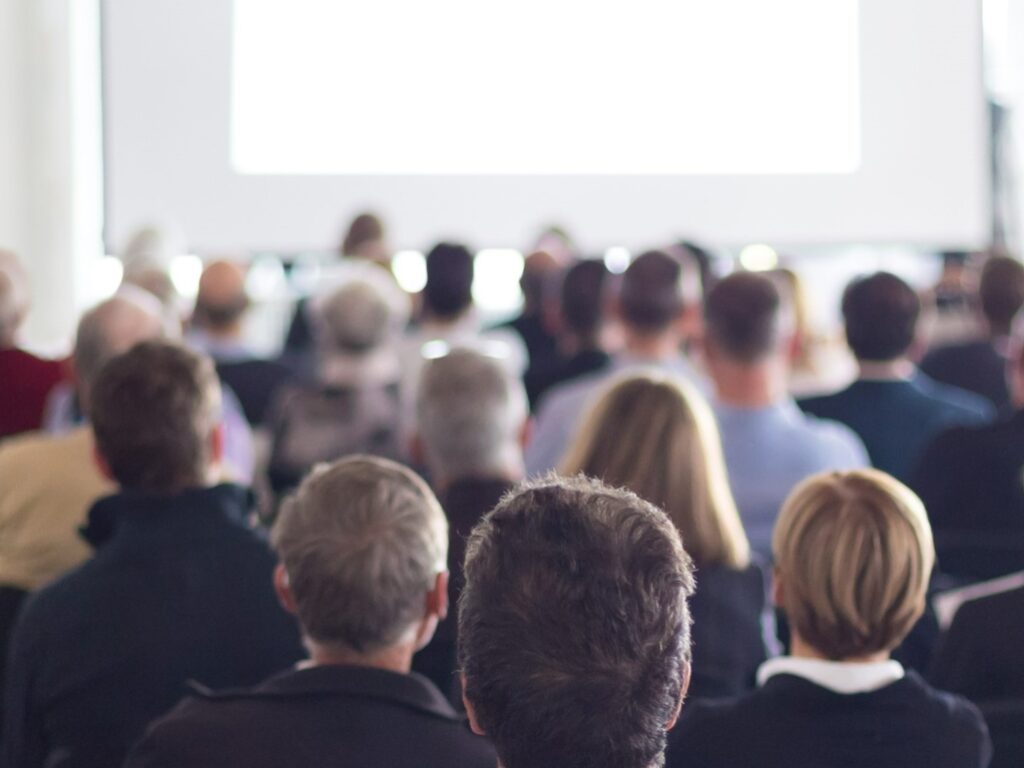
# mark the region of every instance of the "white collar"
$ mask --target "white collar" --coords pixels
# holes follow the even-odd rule
[[[841,694],[851,694],[875,691],[902,679],[906,675],[903,666],[895,660],[865,663],[840,662],[787,656],[782,656],[763,663],[758,669],[757,680],[759,686],[763,686],[769,678],[781,674],[791,674],[805,679],[817,685]]]

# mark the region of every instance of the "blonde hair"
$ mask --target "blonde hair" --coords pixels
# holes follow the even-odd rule
[[[776,568],[783,585],[782,606],[793,628],[806,643],[832,660],[852,659],[891,650],[898,645],[924,611],[927,586],[935,557],[932,535],[923,504],[909,488],[883,472],[873,470],[821,473],[801,483],[785,501],[774,531],[773,546]]]
[[[625,487],[646,500],[663,508],[680,532],[687,551],[698,565],[720,564],[739,569],[749,565],[749,546],[729,486],[717,428],[708,405],[692,387],[682,381],[650,375],[639,375],[620,380],[603,393],[590,410],[558,470],[565,475],[584,473],[614,486]]]

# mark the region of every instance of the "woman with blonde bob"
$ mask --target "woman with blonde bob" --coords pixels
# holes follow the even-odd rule
[[[819,474],[798,485],[784,504],[772,538],[775,561],[774,598],[791,627],[791,655],[767,661],[758,672],[759,690],[731,702],[689,706],[673,738],[681,763],[694,768],[756,764],[762,768],[816,766],[980,768],[988,764],[992,750],[980,712],[964,699],[932,689],[912,671],[908,671],[889,657],[924,611],[927,587],[934,561],[934,545],[924,506],[911,490],[888,475],[873,469]]]
[[[749,545],[730,492],[717,430],[711,410],[698,393],[684,382],[651,374],[625,378],[610,386],[593,406],[558,469],[564,474],[582,473],[630,490],[665,510],[680,532],[685,548],[697,566],[697,591],[690,604],[694,619],[691,697],[730,696],[752,688],[757,668],[766,656],[761,622],[766,598],[761,570],[751,563]]]

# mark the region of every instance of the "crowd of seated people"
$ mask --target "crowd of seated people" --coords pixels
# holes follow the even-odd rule
[[[688,244],[643,252],[619,275],[558,245],[528,256],[521,285],[528,300],[520,317],[496,327],[473,304],[474,256],[465,245],[443,242],[428,252],[423,293],[409,297],[389,272],[387,235],[380,220],[365,214],[352,223],[339,261],[297,306],[282,356],[266,360],[247,345],[245,262],[219,258],[206,264],[188,317],[149,238],[136,244],[119,292],[82,314],[70,359],[50,362],[19,347],[18,331],[29,310],[26,272],[12,255],[0,252],[0,644],[3,655],[0,766],[458,766],[636,768],[664,765],[1007,766],[1024,759],[1024,313],[1024,266],[1007,256],[989,257],[969,305],[984,319],[977,339],[927,347],[928,300],[895,274],[858,276],[845,290],[840,310],[857,378],[835,392],[806,397],[800,311],[794,276],[741,271],[721,275],[707,252]],[[958,609],[940,620],[933,606],[953,595]]]

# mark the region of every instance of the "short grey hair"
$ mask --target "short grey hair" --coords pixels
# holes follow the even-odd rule
[[[324,298],[317,306],[319,323],[323,341],[326,351],[338,351],[357,354],[371,351],[381,345],[388,337],[392,327],[390,307],[384,296],[371,283],[359,280],[343,285]]]
[[[453,478],[492,474],[522,461],[519,438],[522,427],[528,417],[527,397],[521,382],[510,374],[499,360],[469,349],[455,349],[443,357],[431,360],[424,366],[418,386],[416,409],[419,435],[431,470]]]
[[[24,269],[13,253],[0,249],[0,344],[11,343],[27,312],[29,303],[28,279]]]
[[[125,286],[115,295],[86,312],[79,321],[73,356],[77,375],[82,386],[88,389],[105,363],[114,357],[127,351],[139,342],[163,337],[163,322],[159,300],[141,289]]]
[[[354,456],[314,469],[282,507],[271,533],[272,543],[287,572],[300,623],[306,636],[317,643],[366,654],[393,647],[424,614],[425,595],[433,586],[436,575],[446,570],[448,542],[447,519],[437,500],[425,482],[407,468],[389,460],[368,456]]]

